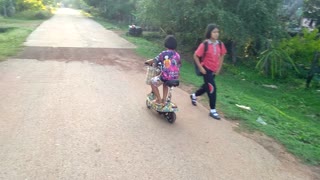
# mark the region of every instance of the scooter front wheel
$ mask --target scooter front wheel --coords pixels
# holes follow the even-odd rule
[[[173,124],[174,123],[176,119],[176,115],[175,112],[168,112],[164,114],[164,116],[169,123]]]

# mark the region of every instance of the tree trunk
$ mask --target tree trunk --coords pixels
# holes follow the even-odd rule
[[[236,46],[236,42],[233,40],[232,39],[231,46],[231,51],[232,63],[235,64],[236,64],[237,60]]]
[[[319,60],[319,52],[315,52],[314,59],[313,59],[310,71],[308,73],[306,83],[306,88],[309,88],[310,87],[310,83],[315,73],[320,73]]]
[[[4,17],[7,17],[7,12],[6,5],[4,5],[3,7],[3,11],[4,15],[3,13]]]

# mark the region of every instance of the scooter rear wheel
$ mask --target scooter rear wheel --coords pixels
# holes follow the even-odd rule
[[[146,105],[149,110],[151,107],[151,105],[147,99],[146,101]]]
[[[164,116],[169,123],[173,124],[175,122],[176,118],[176,114],[173,112],[168,112],[164,114]]]

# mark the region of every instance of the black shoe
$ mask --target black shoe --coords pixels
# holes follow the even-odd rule
[[[218,113],[216,112],[214,113],[210,112],[209,115],[210,116],[215,119],[218,120],[220,120],[221,119]]]
[[[190,95],[192,105],[197,106],[197,103],[195,97],[194,99],[192,95]]]

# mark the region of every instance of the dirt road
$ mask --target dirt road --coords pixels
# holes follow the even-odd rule
[[[43,179],[49,180],[62,179],[70,180],[75,179],[119,179],[192,180],[209,180],[234,179],[238,180],[285,179],[315,179],[314,174],[306,167],[297,163],[294,159],[284,161],[254,141],[234,131],[231,123],[225,120],[218,121],[210,119],[204,106],[193,107],[189,101],[188,93],[179,88],[175,89],[173,98],[180,108],[176,123],[171,125],[156,113],[147,109],[145,105],[145,95],[151,89],[144,84],[145,71],[142,65],[144,60],[133,53],[133,45],[89,19],[82,17],[78,11],[67,9],[60,9],[55,16],[41,25],[28,39],[24,51],[17,57],[0,63],[0,179],[10,180]]]

